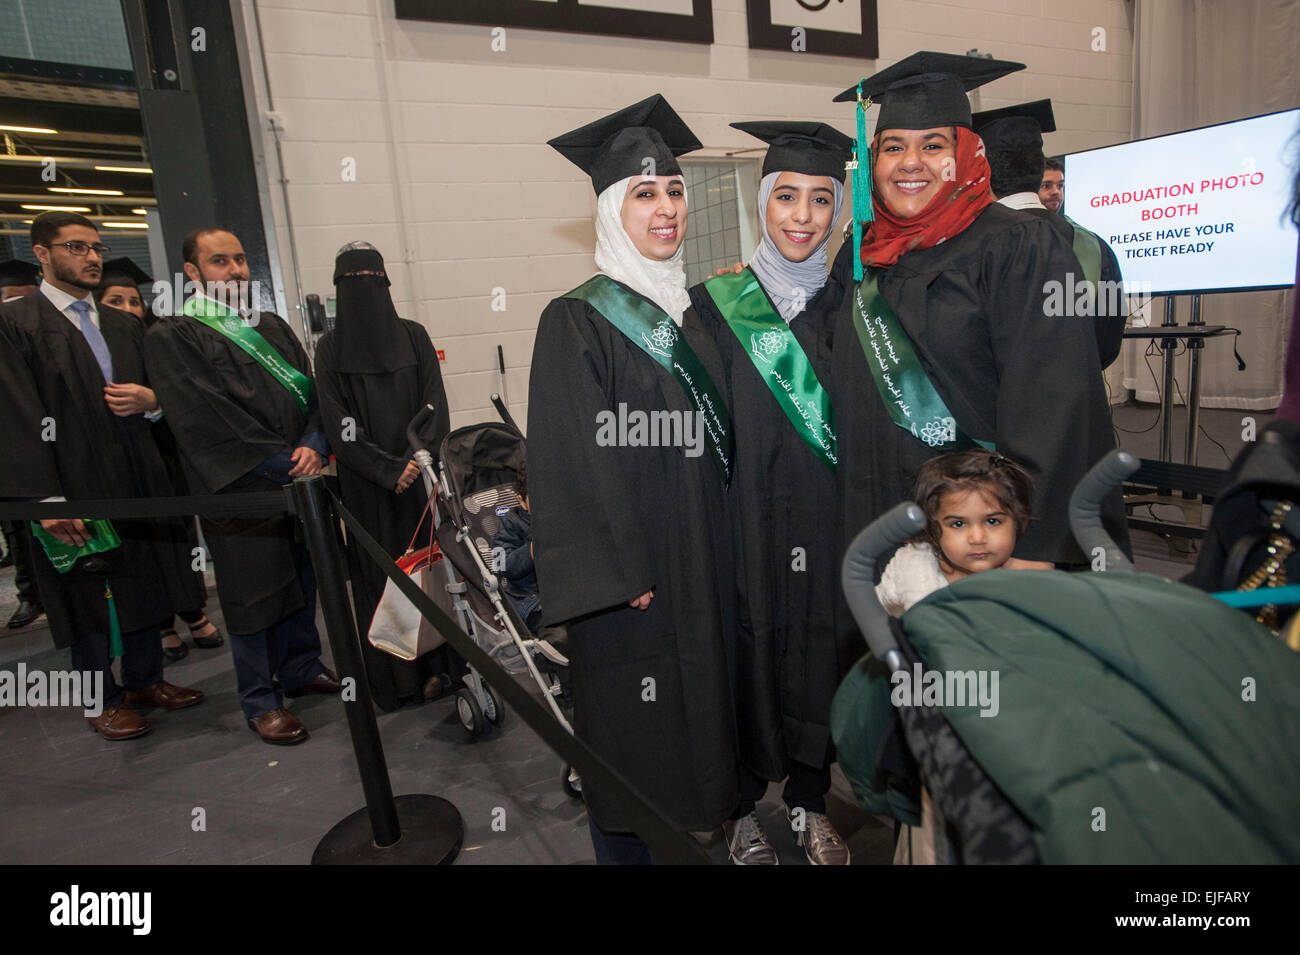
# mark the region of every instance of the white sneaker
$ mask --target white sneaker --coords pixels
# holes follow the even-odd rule
[[[778,865],[779,861],[776,853],[760,824],[756,812],[752,812],[738,820],[726,820],[723,824],[724,835],[727,841],[731,863],[739,865]]]

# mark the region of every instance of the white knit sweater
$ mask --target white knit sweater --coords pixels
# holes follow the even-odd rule
[[[911,543],[900,548],[888,564],[876,589],[878,598],[886,611],[893,616],[900,616],[914,604],[936,590],[949,585],[940,567],[938,558],[929,543]]]

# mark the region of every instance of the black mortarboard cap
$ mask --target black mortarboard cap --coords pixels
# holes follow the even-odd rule
[[[120,257],[103,263],[101,274],[100,288],[107,288],[112,286],[133,287],[152,283],[152,278],[138,266],[128,257]]]
[[[41,272],[39,265],[16,259],[0,262],[0,287],[39,285]]]
[[[610,185],[630,176],[650,174],[658,176],[681,174],[681,169],[675,158],[703,146],[661,94],[655,95],[577,129],[552,139],[547,143],[592,177],[594,189],[599,194]]]
[[[1015,129],[1020,128],[1027,129],[1031,123],[1041,133],[1055,132],[1056,126],[1050,99],[1041,99],[1035,101],[974,113],[972,117],[972,128],[984,138],[987,146],[989,141],[982,131],[998,124],[997,128]],[[1016,120],[1017,123],[1003,126],[1001,121]]]
[[[994,195],[1003,196],[1016,192],[1036,191],[1042,179],[1044,165],[1042,133],[1056,130],[1050,99],[1035,101],[974,114],[972,119],[973,129],[982,139],[990,166]]]
[[[754,121],[730,123],[732,127],[747,133],[769,144],[762,168],[764,177],[773,172],[789,171],[811,176],[827,176],[845,182],[845,167],[851,156],[854,144],[853,139],[827,124],[808,122]]]
[[[875,131],[890,129],[925,129],[943,126],[971,127],[971,112],[967,92],[1026,67],[1022,63],[966,55],[921,51],[910,56],[862,81],[862,94],[881,106]],[[836,96],[835,101],[854,101],[859,97],[856,85]]]

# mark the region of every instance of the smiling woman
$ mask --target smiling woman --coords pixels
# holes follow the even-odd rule
[[[682,248],[687,222],[685,179],[676,158],[701,144],[663,98],[657,95],[549,142],[591,177],[597,197],[597,276],[548,304],[539,321],[529,387],[529,483],[535,562],[543,600],[543,625],[568,624],[575,705],[574,732],[686,832],[715,829],[736,806],[737,777],[722,624],[729,610],[719,583],[727,556],[723,490],[731,468],[730,422],[722,392],[718,353],[703,329],[686,293]],[[583,780],[596,858],[601,863],[649,862],[649,854],[599,786]],[[705,431],[707,450],[612,436],[601,424],[612,416],[692,417]]]
[[[1048,318],[1043,290],[1078,268],[1069,245],[1047,221],[994,203],[984,145],[972,129],[968,91],[1021,68],[1021,64],[922,51],[848,89],[836,99],[882,104],[872,150],[859,141],[860,176],[855,176],[854,190],[871,190],[871,218],[856,255],[854,287],[837,314],[831,387],[840,435],[841,549],[865,525],[908,496],[921,464],[937,452],[985,446],[1023,463],[1034,480],[1033,521],[1014,544],[1017,559],[1070,565],[1084,560],[1067,527],[1068,497],[1084,472],[1115,446],[1092,322]],[[1106,503],[1107,529],[1128,547],[1119,493]]]
[[[624,230],[642,256],[655,261],[668,261],[678,252],[685,235],[687,220],[686,194],[683,180],[676,176],[664,176],[629,182],[621,207],[620,218]]]
[[[831,364],[830,329],[843,292],[851,246],[845,245],[836,275],[827,274],[827,245],[844,197],[844,175],[853,140],[831,127],[813,122],[751,122],[731,124],[769,144],[759,191],[764,233],[746,269],[717,276],[691,289],[693,304],[720,351],[734,408],[745,412],[737,431],[735,478],[728,496],[735,553],[739,553],[737,590],[744,595],[744,609],[736,626],[733,687],[741,752],[741,801],[724,827],[732,860],[744,864],[775,864],[778,856],[760,824],[755,805],[771,781],[788,780],[783,794],[789,810],[805,820],[797,840],[813,864],[848,864],[850,852],[825,813],[830,780],[829,703],[849,661],[856,657],[857,641],[835,647],[833,617],[837,579],[830,535],[813,535],[810,529],[827,526],[835,517],[836,422],[825,389]]]

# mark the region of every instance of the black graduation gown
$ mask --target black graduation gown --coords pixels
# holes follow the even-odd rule
[[[277,489],[277,484],[252,472],[255,468],[287,447],[298,447],[309,433],[323,431],[314,389],[305,416],[292,395],[258,361],[217,331],[188,316],[159,318],[146,334],[145,347],[150,374],[181,453],[187,482],[194,493],[245,493]],[[295,517],[285,516],[269,518],[203,519],[204,532],[216,566],[217,589],[228,631],[239,636],[266,630],[301,608],[305,601],[297,574],[295,552],[298,530]],[[262,311],[256,329],[287,362],[310,379],[307,354],[283,318]]]
[[[815,767],[824,766],[830,755],[829,711],[831,698],[852,661],[861,655],[862,641],[851,637],[836,644],[834,619],[840,577],[836,566],[835,535],[827,532],[837,518],[835,473],[803,440],[754,366],[749,353],[724,320],[703,284],[691,289],[693,305],[719,347],[735,414],[735,467],[728,497],[733,533],[740,612],[733,636],[736,665],[734,688],[741,759],[750,771],[777,781],[788,775],[790,759]],[[841,268],[789,325],[824,388],[829,388],[831,369],[831,327],[843,290]]]
[[[104,377],[83,334],[39,291],[20,300],[0,305],[12,342],[28,369],[5,386],[25,393],[15,410],[21,419],[6,426],[24,435],[17,446],[25,455],[16,463],[23,476],[19,489],[26,496],[62,496],[69,500],[167,497],[174,493],[147,419],[141,414],[120,419],[110,411],[103,397]],[[171,519],[112,520],[122,546],[104,555],[121,629],[124,633],[160,624],[179,610],[202,605],[203,579],[190,569],[192,559],[182,520]],[[108,632],[109,625],[104,575],[86,573],[80,564],[67,574],[56,572],[38,543],[33,546],[33,571],[48,615],[55,646],[68,647],[87,631]],[[112,356],[116,381],[152,386],[144,368],[142,327],[134,317],[101,304],[97,307],[101,331]],[[41,434],[43,417],[54,421],[54,439],[38,449],[30,437]]]
[[[529,486],[536,565],[545,625],[568,622],[576,733],[685,831],[711,831],[733,812],[739,799],[734,725],[723,639],[728,613],[719,600],[720,560],[726,561],[726,518],[721,475],[708,450],[694,458],[673,447],[603,447],[596,444],[599,411],[691,411],[681,385],[587,302],[555,298],[541,315],[534,349],[529,392]],[[692,309],[684,316],[684,334],[719,389],[725,388],[717,351]],[[593,819],[607,831],[624,828],[599,788],[587,784],[583,794]],[[652,588],[655,595],[645,612],[629,607],[628,602]]]
[[[1066,281],[1066,273],[1079,270],[1070,242],[1048,222],[993,203],[965,231],[932,248],[908,252],[880,274],[879,289],[908,334],[927,375],[963,430],[973,438],[994,442],[998,450],[1024,465],[1034,480],[1031,527],[1018,540],[1014,556],[1028,560],[1077,563],[1085,560],[1068,527],[1068,500],[1090,466],[1116,446],[1091,319],[1044,316],[1044,283]],[[880,397],[853,324],[854,290],[850,271],[848,288],[836,316],[831,390],[840,445],[841,551],[864,526],[899,502],[912,499],[917,470],[936,451],[895,424]],[[1102,512],[1105,525],[1117,542],[1129,549],[1122,500],[1117,489]]]
[[[323,422],[337,461],[343,503],[394,559],[404,554],[428,501],[421,479],[400,495],[393,490],[412,454],[405,433],[407,424],[427,402],[439,410],[419,435],[435,456],[449,428],[449,414],[437,353],[424,327],[415,322],[401,321],[417,363],[386,373],[351,373],[337,371],[338,357],[332,331],[319,340],[316,353],[316,380]],[[421,667],[373,648],[365,636],[388,579],[380,567],[355,545],[349,543],[348,552],[353,598],[369,681],[377,704],[385,710],[394,709],[402,698],[419,697],[422,689]],[[351,440],[344,440],[343,418],[352,417],[356,431]]]
[[[1099,294],[1095,297],[1096,309],[1092,318],[1101,367],[1106,369],[1118,358],[1123,342],[1123,332],[1127,319],[1127,303],[1122,295]],[[1103,283],[1109,283],[1109,288],[1119,288],[1122,281],[1122,273],[1115,253],[1106,242],[1094,233],[1090,233],[1099,242],[1101,262],[1100,278]],[[1063,216],[1045,209],[1028,208],[1021,211],[1047,221],[1073,246],[1075,226]],[[1081,279],[1081,274],[1075,273],[1075,287]]]

